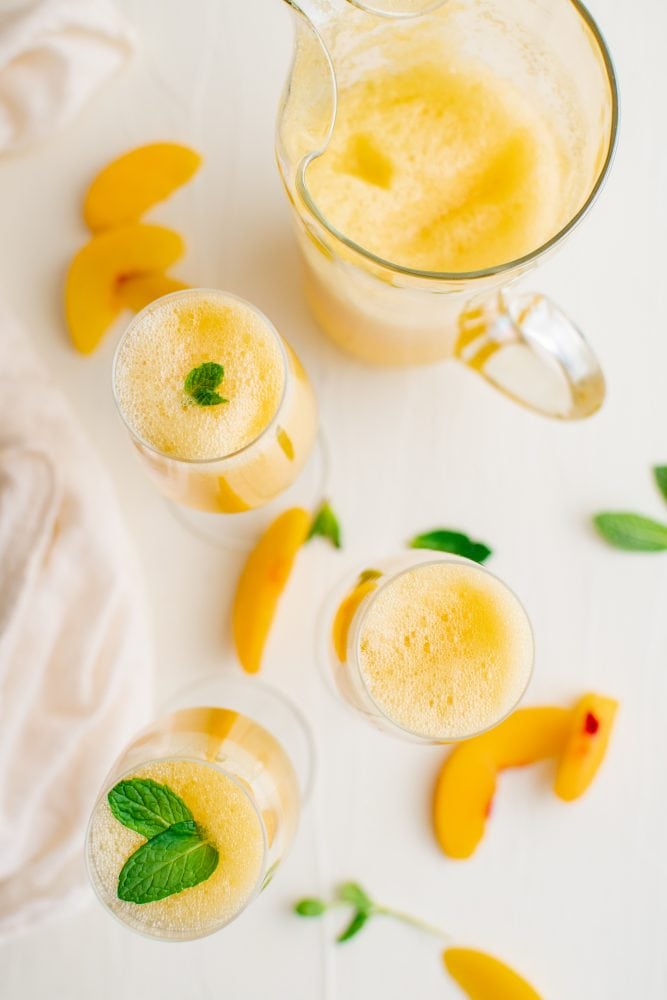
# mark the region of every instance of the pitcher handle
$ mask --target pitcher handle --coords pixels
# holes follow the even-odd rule
[[[553,302],[541,294],[519,294],[506,290],[469,307],[460,316],[456,356],[510,398],[541,414],[557,419],[574,420],[590,416],[600,408],[605,396],[605,379],[597,360],[581,332]]]

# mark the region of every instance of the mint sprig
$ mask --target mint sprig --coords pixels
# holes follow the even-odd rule
[[[371,911],[358,910],[353,916],[346,928],[340,933],[336,939],[339,944],[349,940],[361,931],[371,916]]]
[[[307,897],[297,902],[293,908],[296,914],[303,917],[318,917],[333,909],[347,905],[353,908],[351,918],[336,938],[337,943],[344,943],[357,935],[374,916],[387,916],[427,932],[447,941],[451,937],[439,928],[410,914],[375,902],[358,883],[350,881],[340,885],[333,900],[328,902],[316,897]]]
[[[184,382],[184,392],[198,405],[204,407],[213,406],[229,401],[216,392],[224,377],[224,367],[216,362],[206,362],[190,370]]]
[[[120,872],[118,883],[118,896],[121,900],[141,904],[157,901],[194,886],[208,879],[216,869],[219,857],[217,849],[203,836],[194,821],[188,820],[172,825],[148,841],[130,856]]]
[[[338,549],[342,548],[340,524],[328,500],[325,500],[316,512],[307,537],[307,541],[314,537],[319,536],[329,540],[334,547]]]
[[[593,520],[598,532],[614,547],[628,551],[654,552],[667,550],[667,525],[658,522],[638,514],[627,512],[604,512],[595,516]]]
[[[169,827],[180,822],[193,819],[192,813],[183,800],[166,785],[147,779],[128,779],[120,782],[110,790],[107,797],[109,805],[114,816],[119,822],[150,840]]]
[[[469,536],[463,533],[449,529],[434,529],[415,536],[409,543],[409,547],[417,549],[429,549],[458,555],[481,564],[485,562],[492,553],[492,549],[484,543],[472,540]]]
[[[607,511],[594,515],[593,523],[599,534],[613,547],[627,551],[644,552],[667,551],[667,524],[634,512],[620,511]],[[652,469],[656,485],[667,502],[667,466],[656,466]]]
[[[667,501],[667,466],[655,466],[653,470],[655,481],[664,499]]]
[[[208,879],[217,867],[219,859],[218,851],[195,822],[189,807],[169,786],[152,780],[136,778],[120,781],[108,792],[107,799],[113,816],[125,826],[148,839],[127,859],[119,875],[117,893],[120,900],[141,904],[152,902],[180,892]]]

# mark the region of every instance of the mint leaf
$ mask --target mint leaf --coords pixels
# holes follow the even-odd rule
[[[656,483],[664,499],[667,501],[667,466],[656,466],[653,470]]]
[[[186,820],[169,827],[148,841],[130,856],[120,872],[117,891],[119,899],[138,904],[143,904],[160,900],[203,882],[211,876],[218,865],[219,855],[217,849],[201,835],[199,829],[193,820]]]
[[[667,550],[667,525],[658,522],[638,514],[626,512],[605,512],[594,516],[593,521],[598,531],[611,545],[624,550],[652,552]]]
[[[328,539],[335,548],[339,549],[342,547],[341,540],[341,534],[339,522],[328,501],[324,501],[316,513],[309,532],[307,536],[307,541],[316,536],[320,536]]]
[[[338,943],[344,942],[355,936],[364,926],[368,920],[370,915],[367,911],[358,911],[344,930],[336,939]]]
[[[364,890],[357,883],[351,882],[347,882],[340,886],[338,890],[338,897],[343,901],[351,904],[359,911],[363,911],[369,913],[373,908],[373,902]]]
[[[131,779],[120,782],[109,791],[107,798],[112,814],[122,824],[149,839],[176,823],[194,818],[184,801],[165,784],[161,784],[149,779]]]
[[[435,529],[415,536],[408,544],[410,548],[423,549],[430,549],[454,554],[464,557],[481,564],[492,554],[492,550],[486,544],[471,540],[466,534],[448,529]]]
[[[301,916],[308,917],[314,917],[322,915],[327,910],[327,904],[321,900],[314,898],[306,898],[301,900],[294,905],[294,912]]]
[[[224,378],[224,367],[216,362],[206,362],[190,370],[183,385],[186,393],[199,406],[212,406],[229,401],[215,392]]]

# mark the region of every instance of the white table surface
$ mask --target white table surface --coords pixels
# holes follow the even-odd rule
[[[61,318],[61,291],[66,262],[86,237],[80,219],[81,194],[95,170],[126,148],[164,137],[190,142],[206,156],[201,174],[151,215],[182,230],[190,248],[177,273],[194,284],[224,287],[256,301],[294,344],[313,376],[333,451],[332,495],[346,532],[343,554],[317,544],[302,553],[271,636],[264,676],[300,701],[314,724],[319,752],[318,783],[291,855],[272,886],[241,919],[220,934],[188,945],[163,945],[126,933],[93,900],[81,915],[29,933],[0,950],[0,997],[122,1000],[351,1000],[458,997],[458,990],[441,972],[438,942],[380,919],[348,946],[333,947],[336,922],[300,922],[288,909],[295,898],[354,876],[379,897],[449,927],[462,941],[492,951],[522,969],[549,1000],[663,1000],[667,995],[667,662],[667,557],[618,553],[604,546],[589,529],[591,512],[622,506],[667,516],[650,478],[650,465],[667,461],[667,346],[665,306],[667,9],[662,0],[594,2],[619,68],[624,113],[619,156],[602,200],[559,257],[532,278],[578,319],[599,351],[609,380],[609,398],[599,417],[568,427],[523,413],[455,364],[405,371],[368,370],[336,352],[315,329],[302,300],[298,262],[273,156],[273,122],[291,51],[291,19],[280,0],[121,0],[141,37],[142,50],[67,132],[35,151],[0,161],[0,272],[3,290],[78,412],[113,478],[145,570],[156,632],[158,697],[165,697],[191,678],[232,665],[228,610],[242,556],[208,548],[179,528],[137,465],[114,411],[108,380],[115,335],[90,359],[70,349]],[[578,804],[563,805],[549,792],[549,773],[536,768],[504,775],[488,833],[474,859],[461,864],[446,860],[435,845],[429,818],[431,788],[443,751],[410,747],[377,734],[334,703],[314,665],[314,622],[319,605],[337,577],[372,554],[394,551],[411,532],[440,524],[462,527],[495,546],[492,567],[520,592],[534,623],[538,647],[536,674],[526,703],[568,702],[589,687],[620,697],[622,708],[608,759],[592,790]]]

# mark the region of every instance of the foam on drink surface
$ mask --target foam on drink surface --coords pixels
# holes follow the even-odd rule
[[[512,261],[536,249],[557,233],[566,220],[568,166],[561,141],[528,94],[520,93],[510,82],[476,64],[453,64],[424,57],[424,62],[402,69],[381,67],[340,89],[335,128],[327,150],[308,167],[307,183],[317,206],[331,224],[362,247],[391,262],[417,269],[456,272],[476,270]]]
[[[364,683],[378,708],[397,725],[422,737],[454,739],[471,735],[495,724],[510,711],[522,695],[532,670],[533,642],[529,621],[517,598],[497,579],[478,568],[453,562],[418,566],[392,579],[375,595],[363,619],[359,639],[359,662]]]
[[[93,817],[89,842],[90,856],[98,887],[108,906],[124,921],[139,931],[174,937],[205,934],[234,918],[248,901],[262,872],[264,856],[264,838],[261,822],[251,801],[237,783],[214,767],[195,762],[174,760],[153,762],[136,770],[128,777],[149,778],[167,785],[182,798],[219,852],[219,863],[211,877],[198,885],[156,902],[137,904],[121,901],[117,895],[118,876],[126,860],[146,839],[123,825],[112,815],[106,799],[99,804]]]
[[[158,451],[180,459],[203,460],[225,457],[248,445],[260,435],[276,414],[284,391],[285,375],[283,355],[272,328],[248,306],[221,293],[195,291],[155,302],[129,330],[120,348],[115,371],[116,395],[125,420],[136,435]],[[198,406],[183,390],[189,371],[205,362],[215,362],[224,366],[224,377],[217,391],[227,402],[212,406]]]

